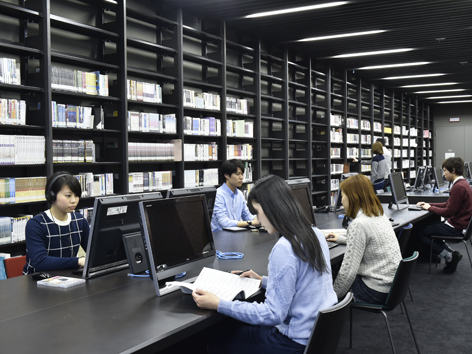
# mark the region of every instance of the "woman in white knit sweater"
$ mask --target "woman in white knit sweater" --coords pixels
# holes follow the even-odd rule
[[[382,206],[375,193],[371,182],[365,175],[354,175],[342,182],[340,186],[342,193],[342,203],[346,211],[346,215],[352,219],[345,236],[331,234],[326,237],[341,244],[346,243],[346,250],[341,267],[334,283],[334,289],[338,298],[342,298],[352,286],[355,301],[376,304],[384,304],[394,278],[396,270],[402,258],[396,236],[389,220],[384,214]]]

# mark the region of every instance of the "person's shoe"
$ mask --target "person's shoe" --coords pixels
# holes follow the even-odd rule
[[[450,262],[446,262],[446,265],[444,269],[443,268],[443,272],[450,274],[455,272],[457,268],[457,266],[459,262],[462,258],[462,256],[459,252],[455,251],[452,254],[452,259]]]

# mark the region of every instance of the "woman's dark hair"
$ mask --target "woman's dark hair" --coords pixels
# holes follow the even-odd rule
[[[82,192],[80,182],[73,175],[66,171],[60,171],[55,173],[49,177],[46,184],[45,190],[46,200],[53,204],[56,200],[57,195],[66,184],[77,197],[81,197]]]
[[[244,173],[245,167],[241,160],[235,159],[231,159],[233,160],[228,160],[224,162],[220,168],[220,173],[223,180],[226,181],[226,179],[225,175],[229,175],[231,177],[232,173],[237,173],[238,166],[240,168],[243,173]]]
[[[443,161],[442,168],[446,168],[449,172],[454,174],[458,176],[463,176],[464,172],[464,162],[462,158],[458,157],[451,157]]]
[[[321,273],[326,272],[328,269],[319,241],[307,217],[298,201],[293,194],[291,189],[282,178],[274,175],[269,175],[258,180],[252,188],[248,197],[248,207],[251,213],[256,216],[257,212],[252,203],[260,203],[266,217],[278,232],[282,235],[290,242],[295,253],[299,258],[308,263],[315,269]]]

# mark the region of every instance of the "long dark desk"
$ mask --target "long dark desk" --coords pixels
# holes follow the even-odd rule
[[[222,320],[225,317],[213,311],[201,310],[195,304],[192,297],[184,294],[179,291],[160,298],[155,295],[153,284],[149,279],[127,277],[127,270],[89,280],[83,285],[67,289],[37,287],[36,283],[29,275],[0,281],[0,337],[1,351],[7,353],[30,353],[39,351],[49,353],[155,353],[189,336]],[[236,233],[224,232],[215,233],[215,242],[217,249],[224,252],[231,251],[240,251],[246,255],[240,260],[215,260],[213,267],[223,270],[244,269],[250,268],[262,274],[267,274],[268,255],[278,238],[273,234],[248,232]],[[71,276],[70,271],[57,271],[49,274]]]
[[[50,353],[155,353],[221,321],[225,317],[216,312],[199,309],[195,304],[192,297],[184,294],[179,291],[160,298],[155,295],[153,284],[149,279],[137,278],[129,278],[126,270],[90,280],[83,285],[67,289],[37,287],[36,283],[29,275],[0,281],[0,341],[2,353],[28,353],[40,351]],[[276,235],[248,232],[234,233],[222,231],[215,234],[215,242],[217,249],[224,252],[239,251],[245,254],[244,258],[239,260],[215,260],[213,267],[223,270],[244,269],[251,268],[263,275],[267,273],[268,256],[277,239]],[[404,224],[416,219],[426,216],[429,212],[401,212],[385,209],[387,215]],[[316,215],[317,225],[321,228],[341,228],[341,220],[333,213]],[[331,262],[338,262],[342,257],[345,247],[340,245],[330,250]],[[71,276],[67,271],[51,272],[51,274]],[[189,277],[197,275],[190,273]]]
[[[439,203],[446,202],[449,197],[449,193],[434,193],[429,189],[425,191],[408,191],[407,193],[408,199],[410,204],[415,204],[423,201],[429,203]],[[388,203],[392,200],[392,196],[391,192],[381,194],[377,195],[381,203]]]

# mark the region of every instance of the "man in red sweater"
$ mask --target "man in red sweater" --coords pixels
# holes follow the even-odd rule
[[[444,203],[431,203],[419,202],[417,205],[443,217],[448,220],[442,222],[434,223],[421,229],[418,234],[419,239],[429,248],[431,241],[430,235],[439,235],[456,236],[461,237],[469,222],[472,215],[472,190],[467,180],[463,177],[464,169],[464,161],[459,157],[454,157],[446,159],[443,163],[442,166],[446,180],[453,183],[451,188],[449,200]],[[446,260],[446,265],[443,271],[447,273],[452,273],[456,271],[458,262],[462,259],[462,255],[458,252],[453,250],[444,241],[435,240],[433,243],[433,253]]]

